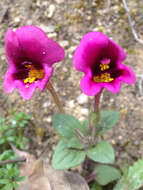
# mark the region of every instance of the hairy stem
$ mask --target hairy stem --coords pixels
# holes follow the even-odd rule
[[[102,88],[101,90],[96,96],[95,94],[94,101],[94,111],[97,115],[99,112],[99,106],[101,94],[103,90]]]
[[[47,87],[51,94],[55,102],[58,107],[59,111],[62,113],[64,113],[64,111],[61,103],[57,95],[55,90],[52,85],[50,81],[49,81],[47,85]]]
[[[100,118],[98,117],[100,117],[99,112],[99,107],[101,94],[103,90],[103,87],[100,92],[96,95],[95,94],[94,101],[94,112],[96,116],[96,121],[93,122],[95,122],[95,126],[91,125],[91,131],[90,129],[92,137],[95,137],[96,130],[96,126],[99,121]]]

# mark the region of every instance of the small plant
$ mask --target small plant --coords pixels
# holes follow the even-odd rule
[[[10,67],[4,77],[4,87],[6,92],[11,93],[16,87],[24,100],[29,100],[34,93],[36,88],[38,88],[42,91],[47,87],[54,99],[61,113],[53,115],[52,119],[53,123],[53,126],[60,137],[52,159],[52,165],[55,170],[68,170],[81,164],[83,174],[87,181],[91,186],[91,190],[101,190],[110,183],[117,181],[117,185],[113,184],[112,186],[114,190],[135,190],[143,185],[143,175],[142,160],[140,160],[130,167],[121,169],[115,162],[115,155],[113,147],[109,143],[104,140],[103,135],[106,133],[117,124],[120,118],[120,114],[118,111],[110,110],[100,110],[100,98],[103,91],[105,89],[112,93],[116,93],[120,91],[122,82],[129,84],[134,84],[136,81],[136,77],[131,68],[123,64],[123,62],[126,58],[126,54],[122,48],[115,42],[109,38],[104,34],[100,32],[89,32],[83,36],[79,45],[75,51],[73,59],[75,69],[85,74],[81,80],[81,90],[85,95],[94,97],[93,108],[89,115],[84,122],[80,122],[77,118],[71,115],[65,114],[55,90],[49,80],[53,72],[53,64],[60,61],[64,58],[64,50],[58,43],[48,38],[42,30],[35,26],[23,26],[16,30],[9,30],[6,35],[5,41],[6,53]],[[19,148],[23,148],[24,143],[23,128],[28,122],[30,116],[26,116],[24,113],[14,114],[14,118],[7,121],[5,119],[1,119],[0,142],[3,152],[1,157],[6,159],[14,156],[8,149],[10,143],[12,143]],[[4,179],[0,182],[4,187],[16,189],[18,180],[21,180],[16,166],[8,165],[1,169],[6,172],[0,172]],[[42,137],[43,133],[40,127],[38,132]],[[102,5],[102,1],[98,1],[97,3]],[[76,16],[80,19],[79,15]]]
[[[19,168],[18,170],[18,165],[10,163],[11,164],[5,164],[0,166],[0,189],[7,190],[11,190],[11,189],[13,190],[17,188],[18,186],[18,182],[22,181],[25,177],[20,177]],[[0,162],[3,161],[8,160],[12,160],[16,158],[18,156],[14,155],[14,154],[12,150],[5,150],[0,156]]]
[[[13,117],[8,120],[4,119],[5,118],[0,118],[0,144],[2,148],[3,152],[4,151],[8,148],[9,144],[10,143],[14,144],[17,148],[23,149],[24,145],[24,141],[25,143],[28,139],[24,137],[23,130],[24,126],[29,123],[28,122],[30,118],[30,116],[25,114],[24,112],[19,112],[21,113],[15,113]]]
[[[18,148],[23,149],[25,142],[27,142],[29,140],[25,137],[24,136],[23,129],[30,119],[30,116],[24,113],[25,112],[21,112],[19,113],[15,113],[12,118],[11,118],[7,120],[3,118],[0,118],[0,163],[0,189],[7,190],[13,190],[17,188],[18,186],[18,182],[19,182],[24,179],[24,177],[20,177],[18,166],[16,163],[3,164],[3,161],[9,160],[13,160],[17,158],[17,154],[16,156],[10,146],[11,143]]]

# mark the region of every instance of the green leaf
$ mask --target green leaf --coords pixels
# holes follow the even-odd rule
[[[56,114],[52,117],[53,125],[54,127],[61,136],[66,137],[73,137],[74,135],[74,129],[76,128],[80,130],[82,127],[78,119],[75,117],[71,115],[61,114]]]
[[[17,182],[14,181],[13,184],[13,188],[16,189],[18,188],[18,186]]]
[[[94,171],[96,175],[96,179],[98,183],[102,185],[106,185],[111,182],[120,178],[121,175],[120,174],[119,170],[118,170],[111,166],[104,165],[100,165],[96,167]]]
[[[116,125],[120,118],[120,113],[116,111],[108,110],[103,110],[105,111],[101,111],[100,114],[100,119],[99,123],[97,127],[97,133],[101,135],[101,134],[105,133],[110,129],[114,127]]]
[[[4,186],[2,190],[11,190],[12,188],[12,183],[9,182],[9,183]]]
[[[72,138],[68,140],[67,148],[68,147],[69,148],[73,148],[82,149],[83,148],[83,144],[82,146],[79,141],[78,141],[76,137],[72,137]]]
[[[94,147],[87,150],[87,156],[91,159],[97,162],[104,163],[113,163],[115,158],[114,154],[114,150],[110,144],[104,141],[99,142],[95,147]]]
[[[4,138],[2,139],[0,139],[0,144],[4,144],[6,141]]]
[[[121,183],[121,179],[115,186],[113,190],[123,190],[127,189],[128,190],[129,188],[127,185],[122,182]]]
[[[133,166],[130,166],[127,172],[127,176],[123,175],[123,177],[121,179],[114,188],[114,190],[124,190],[126,186],[127,187],[129,188],[127,189],[136,190],[143,186],[143,159],[140,159],[142,160],[137,160],[139,161],[135,162]]]
[[[133,190],[140,188],[142,185],[143,187],[143,159],[141,160],[140,160],[134,163],[134,165],[129,167],[128,172],[128,176],[130,183],[130,189],[134,189]]]
[[[69,149],[67,148],[68,140],[64,139],[61,139],[58,144],[54,153],[52,160],[52,165],[54,169],[59,170],[68,169],[76,166],[83,162],[85,158],[85,153],[82,151],[78,151],[73,149]]]
[[[103,190],[103,189],[100,185],[95,182],[93,182],[95,183],[91,185],[90,190]]]
[[[7,179],[0,179],[0,184],[8,184],[9,182],[9,180]]]
[[[88,122],[88,120],[84,120],[81,124],[81,130],[80,131],[85,135],[89,135]]]
[[[17,138],[16,140],[16,136],[11,136],[7,137],[7,140],[10,142],[16,142]]]
[[[14,154],[12,150],[6,150],[1,154],[0,155],[0,159],[1,161],[4,160],[12,159],[14,156]]]

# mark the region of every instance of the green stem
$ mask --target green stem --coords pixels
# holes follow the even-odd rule
[[[54,88],[53,87],[50,81],[49,81],[47,85],[47,87],[51,94],[58,108],[61,113],[64,113],[64,111],[61,103]]]
[[[22,142],[23,133],[23,129],[20,127],[18,127],[18,143],[21,144]]]
[[[4,142],[4,144],[2,146],[3,152],[7,149],[7,145],[8,145],[7,139],[5,135],[5,131],[3,134]]]

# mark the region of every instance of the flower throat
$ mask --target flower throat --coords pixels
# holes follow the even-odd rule
[[[106,72],[107,69],[108,70],[110,67],[110,59],[104,59],[102,60],[101,61],[101,62],[99,66],[99,68],[101,72],[105,71],[104,73],[102,73],[99,75],[93,77],[94,82],[99,82],[97,83],[104,82],[110,82],[114,80],[114,78],[111,78],[110,73]]]
[[[34,81],[42,79],[44,76],[44,70],[42,69],[38,69],[32,65],[25,65],[25,67],[29,70],[28,75],[28,77],[24,79],[24,83],[33,83]]]

